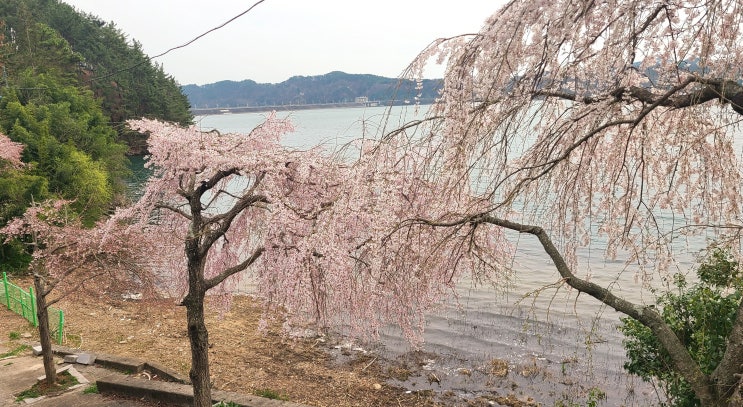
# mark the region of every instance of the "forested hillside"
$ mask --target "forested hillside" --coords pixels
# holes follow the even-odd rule
[[[137,42],[128,42],[126,36],[111,23],[105,23],[93,16],[79,14],[71,7],[56,0],[1,0],[0,7],[0,132],[25,146],[22,156],[24,166],[18,167],[0,164],[0,227],[12,217],[20,215],[31,202],[56,197],[73,200],[72,209],[87,223],[91,223],[107,212],[113,203],[122,198],[123,182],[128,172],[126,153],[132,151],[125,141],[139,139],[124,131],[122,121],[143,116],[188,124],[192,119],[187,98],[181,93],[179,84],[146,56]],[[23,251],[11,244],[0,246],[0,268],[11,268],[23,263]]]
[[[422,103],[431,103],[436,97],[441,82],[437,80],[424,80],[420,83],[366,74],[350,74],[336,71],[324,75],[314,76],[296,76],[277,84],[261,84],[248,79],[240,82],[225,81],[204,85],[185,85],[182,90],[188,96],[193,108],[245,107],[341,103],[353,102],[356,97],[367,97],[371,101],[377,101],[383,104],[391,104],[417,100]]]

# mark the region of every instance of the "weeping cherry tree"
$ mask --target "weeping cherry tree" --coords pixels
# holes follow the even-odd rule
[[[410,65],[410,78],[419,78],[431,58],[447,62],[441,97],[425,119],[387,134],[374,151],[374,177],[390,173],[418,182],[402,195],[413,202],[419,190],[429,199],[426,210],[395,223],[382,244],[391,255],[414,253],[421,259],[437,256],[437,248],[460,241],[455,259],[474,259],[474,265],[449,259],[452,277],[464,270],[498,276],[498,265],[510,264],[516,245],[503,230],[535,236],[561,276],[559,283],[586,294],[649,327],[671,357],[674,369],[684,377],[703,406],[740,405],[740,378],[743,371],[743,312],[739,307],[721,362],[710,375],[703,372],[653,306],[625,300],[610,287],[596,283],[585,264],[578,262],[577,249],[601,247],[606,259],[622,259],[646,288],[654,281],[670,281],[671,272],[684,269],[677,260],[687,247],[685,240],[694,236],[710,237],[740,254],[741,220],[741,172],[738,141],[743,110],[743,4],[740,0],[682,1],[603,1],[575,0],[540,1],[512,0],[487,20],[479,33],[436,40]],[[480,256],[497,247],[505,257]],[[458,202],[452,207],[441,196]],[[354,199],[363,201],[361,189]]]
[[[84,227],[80,217],[69,209],[70,201],[59,200],[35,203],[21,216],[10,220],[0,231],[5,240],[18,239],[26,244],[32,255],[29,271],[34,281],[38,326],[46,380],[50,386],[56,383],[56,365],[53,358],[49,320],[49,307],[84,288],[93,291],[97,296],[108,295],[114,297],[129,290],[149,290],[154,283],[147,272],[146,261],[139,255],[148,252],[143,246],[148,241],[134,238],[118,225],[110,220],[101,222],[93,228]]]

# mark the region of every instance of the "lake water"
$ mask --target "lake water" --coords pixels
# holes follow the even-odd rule
[[[651,386],[624,373],[622,366],[625,360],[621,334],[616,329],[620,315],[602,306],[598,301],[570,290],[550,287],[560,279],[558,274],[536,239],[530,236],[521,236],[518,242],[518,254],[512,265],[513,277],[506,287],[476,286],[464,281],[459,287],[459,303],[442,304],[440,311],[429,316],[426,327],[425,342],[422,352],[411,352],[398,333],[393,328],[383,334],[382,343],[375,351],[402,361],[411,358],[410,364],[420,367],[420,374],[396,383],[414,391],[431,389],[440,392],[448,391],[465,398],[513,394],[520,398],[531,397],[546,406],[555,405],[557,400],[585,404],[590,389],[596,387],[607,394],[602,406],[643,406],[658,400]],[[382,107],[309,110],[276,113],[281,117],[289,116],[296,126],[296,132],[282,140],[288,147],[307,148],[321,144],[331,148],[363,136],[374,137],[381,131],[389,131],[405,121],[424,114],[426,107],[410,107]],[[594,282],[615,288],[615,293],[635,302],[654,303],[654,299],[635,279],[635,271],[624,267],[623,262],[604,260],[600,247],[578,253],[582,271],[591,270]],[[197,124],[204,130],[216,129],[222,132],[248,132],[265,119],[265,112],[196,117]],[[508,373],[503,376],[493,374],[493,365],[502,362],[508,363]],[[681,266],[690,268],[693,255]]]

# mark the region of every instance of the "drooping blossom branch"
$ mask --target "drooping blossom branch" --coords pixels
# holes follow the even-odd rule
[[[658,214],[670,211],[681,213],[694,224],[724,225],[735,224],[740,203],[740,171],[733,148],[734,128],[739,124],[743,91],[738,79],[743,55],[740,44],[741,16],[729,11],[742,9],[738,1],[697,2],[649,7],[641,2],[622,2],[610,7],[587,2],[566,0],[550,3],[513,1],[490,18],[479,34],[434,42],[411,66],[410,76],[420,77],[427,61],[437,56],[448,62],[441,98],[428,116],[442,118],[428,124],[429,131],[420,131],[418,139],[430,149],[424,172],[450,171],[452,180],[446,193],[478,193],[491,202],[488,211],[502,214],[513,209],[515,203],[528,203],[523,213],[547,214],[550,230],[561,231],[557,240],[571,246],[588,244],[595,234],[581,219],[606,219],[598,231],[608,239],[607,254],[613,258],[619,249],[635,253],[629,260],[637,264],[664,257],[651,254],[644,248],[656,248],[659,255],[670,251],[668,228],[658,222]],[[672,229],[689,233],[680,223]],[[668,270],[672,263],[661,262],[662,269]],[[692,27],[705,27],[704,35]],[[403,134],[398,139],[416,140]]]
[[[390,133],[383,144],[419,154],[415,165],[400,169],[410,178],[435,183],[433,195],[457,197],[468,204],[448,217],[435,213],[419,214],[392,226],[392,235],[417,227],[450,230],[453,235],[470,230],[508,229],[537,236],[563,279],[573,287],[633,317],[650,327],[669,352],[674,352],[674,368],[690,382],[703,405],[726,405],[743,372],[742,309],[723,361],[711,375],[703,374],[653,311],[627,303],[607,289],[577,277],[577,270],[591,269],[577,258],[578,248],[601,249],[606,259],[623,259],[626,268],[634,268],[640,289],[649,288],[655,279],[686,268],[679,259],[697,241],[711,238],[727,245],[741,257],[742,166],[738,144],[743,111],[743,86],[740,81],[743,62],[743,3],[739,0],[686,0],[678,2],[559,0],[550,2],[513,0],[486,21],[479,34],[435,41],[410,65],[409,78],[420,78],[432,57],[447,66],[439,101],[433,105],[425,125]],[[384,148],[379,148],[379,162],[389,166]],[[413,239],[389,242],[416,247]],[[507,255],[500,262],[509,264],[514,257]]]

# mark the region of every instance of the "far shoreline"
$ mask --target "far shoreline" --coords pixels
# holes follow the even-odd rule
[[[315,104],[293,104],[270,106],[253,106],[231,107],[199,108],[191,108],[190,112],[195,116],[216,115],[242,113],[252,113],[278,111],[312,110],[321,109],[346,108],[361,108],[368,107],[389,106],[424,105],[430,105],[435,101],[429,100],[420,100],[416,102],[406,101],[388,101],[383,103],[378,101],[360,102],[331,103]]]

